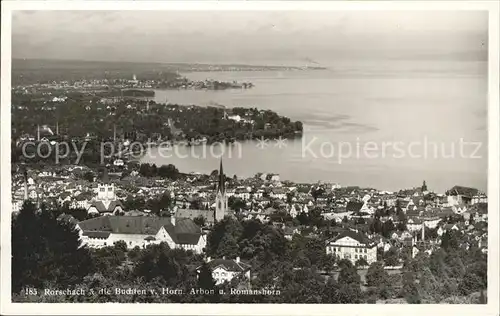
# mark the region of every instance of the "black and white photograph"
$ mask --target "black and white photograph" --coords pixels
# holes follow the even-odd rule
[[[173,303],[175,313],[233,315],[253,313],[299,315],[321,313],[382,313],[389,303],[393,315],[416,313],[424,305],[464,313],[491,315],[498,314],[498,124],[498,28],[498,2],[450,2],[449,7],[407,1],[398,3],[334,1],[330,3],[229,1],[196,3],[85,1],[32,2],[8,1],[2,3],[1,202],[2,293],[2,313],[94,313],[107,302],[105,313],[121,308],[121,314],[162,314]]]

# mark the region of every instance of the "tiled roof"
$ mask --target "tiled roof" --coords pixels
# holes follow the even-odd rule
[[[363,202],[359,202],[351,201],[347,203],[346,207],[346,211],[351,212],[357,212],[363,207],[364,203]]]
[[[68,222],[73,224],[77,224],[78,222],[73,216],[66,214],[62,213],[57,219],[63,221]]]
[[[86,236],[90,238],[98,238],[107,239],[111,233],[110,232],[96,231],[84,231],[83,234],[83,236]]]
[[[440,209],[437,215],[441,217],[446,216],[454,215],[455,214],[451,208],[450,207],[446,207],[441,209]]]
[[[400,207],[404,208],[408,206],[409,202],[410,201],[403,200],[399,200]]]
[[[414,208],[413,209],[409,209],[406,211],[406,215],[409,217],[413,217],[418,216],[420,215],[420,211],[418,209]]]
[[[479,190],[474,188],[459,186],[454,186],[454,187],[447,191],[447,195],[461,195],[469,197],[471,197],[475,195],[479,192]]]
[[[411,218],[408,220],[408,224],[410,224],[419,225],[423,223],[423,220],[418,218]]]
[[[102,216],[80,222],[78,225],[85,233],[90,232],[104,232],[120,234],[130,234],[155,235],[163,226],[176,244],[197,244],[201,235],[201,229],[190,219],[181,219],[176,221],[175,226],[172,225],[170,217],[129,216]]]
[[[215,221],[215,215],[214,211],[208,210],[186,209],[179,209],[181,208],[177,209],[175,213],[175,218],[180,219],[184,218],[193,220],[196,218],[201,216],[204,217],[207,223],[214,223]]]
[[[370,245],[374,242],[367,237],[367,236],[361,233],[354,231],[349,230],[345,230],[338,235],[332,239],[331,238],[330,242],[334,242],[341,239],[345,237],[349,237],[361,243],[366,245]]]
[[[122,203],[120,201],[116,200],[117,201],[111,201],[107,208],[106,207],[102,201],[96,201],[92,202],[90,207],[95,207],[98,211],[100,213],[113,212],[116,207],[123,207]]]

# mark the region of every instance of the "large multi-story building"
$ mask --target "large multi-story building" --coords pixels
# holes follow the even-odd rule
[[[361,258],[365,259],[368,264],[377,261],[377,244],[361,233],[355,231],[347,230],[340,233],[340,234],[326,242],[326,253],[335,256],[339,259],[345,259],[349,260],[354,264]]]
[[[143,248],[152,244],[158,244],[165,241],[171,249],[180,248],[187,250],[191,250],[196,253],[202,253],[203,249],[206,245],[206,236],[202,233],[201,228],[189,219],[183,219],[176,222],[175,217],[124,216],[102,216],[79,222],[76,226],[80,233],[82,244],[94,248],[100,248],[113,245],[118,241],[124,241],[128,248],[138,247]]]

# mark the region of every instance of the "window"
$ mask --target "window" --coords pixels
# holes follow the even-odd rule
[[[355,258],[356,259],[358,259],[358,255],[356,253]]]
[[[100,192],[105,192],[105,188],[100,188]]]

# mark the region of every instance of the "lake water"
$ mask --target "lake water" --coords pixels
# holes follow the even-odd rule
[[[320,181],[372,187],[384,190],[395,190],[421,185],[424,179],[431,190],[442,192],[456,184],[475,187],[486,191],[487,181],[487,63],[464,61],[351,61],[342,61],[326,70],[316,71],[188,73],[186,77],[196,80],[208,79],[250,81],[256,85],[253,89],[217,91],[170,90],[156,91],[156,102],[204,105],[216,103],[229,107],[256,107],[260,109],[269,109],[304,123],[304,134],[302,139],[286,141],[286,147],[278,147],[276,141],[270,141],[265,148],[257,147],[255,142],[249,142],[226,149],[224,157],[224,171],[231,176],[248,177],[260,172],[279,173],[281,178],[301,182],[315,182]],[[202,147],[180,149],[169,158],[158,157],[158,149],[153,149],[141,160],[159,165],[172,163],[183,172],[210,172],[218,167],[219,158],[210,156],[210,149],[204,156]]]

